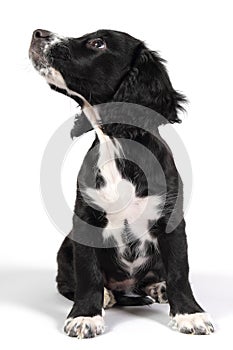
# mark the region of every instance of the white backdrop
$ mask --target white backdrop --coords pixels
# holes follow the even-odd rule
[[[131,346],[138,349],[147,344],[156,346],[168,343],[193,349],[199,346],[211,346],[217,348],[230,338],[233,319],[232,244],[232,132],[233,124],[232,99],[233,63],[232,46],[232,13],[229,1],[158,1],[128,2],[119,0],[115,2],[105,1],[80,2],[76,1],[22,1],[8,1],[2,6],[1,15],[1,178],[1,232],[0,259],[1,347],[5,349],[50,347],[59,349],[99,347],[99,349]],[[213,317],[217,331],[214,335],[206,337],[194,337],[178,334],[168,328],[168,307],[156,305],[151,308],[138,308],[108,311],[106,317],[107,328],[105,335],[91,340],[80,341],[69,338],[62,333],[62,325],[71,304],[56,293],[54,280],[56,271],[56,253],[63,238],[52,224],[44,211],[39,189],[40,163],[46,145],[54,131],[75,112],[75,104],[66,97],[53,92],[31,67],[27,54],[32,32],[36,28],[47,29],[64,35],[79,36],[97,29],[114,29],[124,31],[145,41],[150,48],[159,51],[168,62],[167,66],[174,87],[186,94],[190,102],[181,125],[174,126],[187,148],[192,164],[194,182],[191,201],[186,216],[192,284],[197,298]],[[75,188],[75,179],[81,155],[77,149],[77,165],[67,161],[63,173],[62,182],[68,203],[72,207]],[[84,136],[79,147],[82,151],[90,145],[90,138]],[[177,164],[181,164],[183,160],[177,159]]]

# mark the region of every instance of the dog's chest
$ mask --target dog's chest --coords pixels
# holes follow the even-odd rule
[[[129,232],[131,227],[127,224],[118,235],[118,243],[121,240],[123,244],[118,244],[116,249],[117,262],[121,269],[125,270],[133,278],[138,272],[143,271],[147,268],[151,261],[152,255],[158,250],[157,243],[157,239],[152,237],[147,230],[141,237],[137,238],[133,232]]]
[[[102,233],[105,242],[110,241],[117,251],[118,262],[132,275],[141,268],[148,262],[148,253],[150,244],[156,246],[156,241],[150,234],[150,224],[155,222],[160,217],[161,211],[161,205],[162,201],[160,196],[154,195],[143,197],[137,197],[135,187],[130,181],[123,179],[121,174],[116,165],[116,158],[120,157],[121,148],[116,139],[114,142],[110,141],[107,145],[100,144],[99,151],[99,158],[97,163],[97,167],[104,180],[104,186],[98,189],[86,188],[86,193],[89,198],[90,205],[95,204],[102,208],[106,212],[107,224]]]

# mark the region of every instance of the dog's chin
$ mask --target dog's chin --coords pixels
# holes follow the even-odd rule
[[[50,65],[41,63],[37,63],[32,60],[34,66],[40,75],[42,76],[52,89],[56,91],[64,94],[72,98],[78,103],[81,108],[83,104],[81,99],[76,96],[74,96],[70,93],[71,91],[67,86],[65,81],[60,72],[51,66]]]
[[[68,91],[68,88],[60,72],[55,69],[56,68],[50,67],[46,67],[48,68],[41,68],[39,72],[45,79],[48,84],[51,85],[52,85],[62,90]]]
[[[61,73],[51,66],[45,61],[42,61],[44,62],[38,60],[36,61],[32,59],[32,61],[33,65],[38,72],[46,81],[49,85],[52,85],[60,89],[64,90],[68,90],[67,86],[61,74]]]

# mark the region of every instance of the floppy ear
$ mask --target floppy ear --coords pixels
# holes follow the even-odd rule
[[[149,50],[142,44],[136,57],[131,69],[125,78],[114,96],[114,100],[134,103],[148,107],[153,109],[167,119],[170,123],[181,122],[177,114],[179,110],[184,110],[183,105],[186,101],[185,96],[173,89],[166,69],[164,65],[165,61],[155,52]]]

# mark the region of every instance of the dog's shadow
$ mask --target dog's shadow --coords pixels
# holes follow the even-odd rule
[[[48,269],[39,268],[37,269],[24,267],[20,268],[15,267],[15,268],[0,269],[0,279],[1,283],[0,294],[0,302],[6,304],[16,304],[24,308],[28,308],[37,312],[42,313],[54,319],[55,325],[61,330],[65,319],[73,303],[59,295],[56,289],[55,280],[56,272]]]
[[[6,304],[17,304],[22,307],[31,309],[50,317],[54,320],[56,327],[60,330],[62,330],[63,323],[73,303],[58,294],[55,285],[55,271],[44,269],[33,269],[25,268],[4,269],[0,271],[0,279],[1,283],[0,296],[0,302]],[[216,321],[232,312],[230,306],[232,302],[233,288],[233,280],[231,275],[211,275],[193,274],[191,279],[197,299],[208,311]],[[162,305],[157,304],[150,306],[136,307],[114,308],[106,311],[106,321],[108,330],[125,321],[127,322],[136,317],[145,318],[150,319],[165,326],[169,320],[168,315],[169,309],[168,305]]]
[[[232,310],[231,306],[233,301],[233,274],[205,274],[199,273],[197,274],[191,274],[190,281],[196,298],[199,303],[211,316],[215,325],[217,326],[219,320],[232,314]],[[132,316],[131,319],[136,316],[149,319],[167,327],[169,320],[168,313],[169,315],[169,305],[152,304],[154,305],[147,307],[129,307],[121,309],[128,315]],[[122,312],[121,317],[115,312],[119,309],[114,309],[110,311],[115,313],[109,317],[110,321],[109,323],[114,325],[122,320]]]

